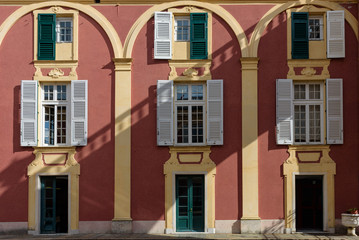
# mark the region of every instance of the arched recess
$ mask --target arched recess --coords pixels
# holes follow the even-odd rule
[[[234,17],[230,13],[220,6],[208,3],[195,1],[174,1],[176,2],[165,3],[153,6],[140,16],[136,22],[134,23],[127,36],[124,45],[124,58],[131,58],[132,50],[136,39],[140,31],[143,27],[149,20],[153,16],[155,11],[162,11],[169,8],[180,6],[193,6],[207,9],[213,12],[222,18],[230,27],[233,31],[237,37],[238,42],[241,49],[242,57],[248,57],[248,41],[244,32],[242,28]]]
[[[324,7],[333,10],[345,10],[345,18],[353,30],[358,40],[358,22],[356,18],[347,10],[338,4],[333,2],[313,0],[300,0],[298,1],[294,1],[288,2],[284,4],[275,6],[265,14],[256,26],[250,40],[249,44],[249,48],[248,52],[250,57],[257,57],[258,53],[258,48],[260,39],[265,29],[268,25],[277,15],[286,10],[290,8],[297,7],[304,5],[314,5]]]
[[[47,2],[37,3],[24,6],[18,9],[9,16],[3,23],[0,27],[0,46],[7,33],[16,22],[19,19],[23,16],[34,10],[46,7],[54,6],[58,6],[71,8],[76,9],[86,14],[95,20],[103,29],[109,38],[113,49],[115,58],[119,58],[123,56],[123,51],[122,44],[118,35],[116,31],[110,22],[98,11],[94,8],[88,5],[86,5],[61,1],[49,1]]]

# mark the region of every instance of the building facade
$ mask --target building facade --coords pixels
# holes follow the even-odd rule
[[[359,205],[358,123],[359,119],[358,50],[358,1],[331,0],[263,1],[167,1],[117,0],[22,1],[0,0],[0,74],[1,108],[0,131],[3,135],[0,146],[0,231],[39,234],[107,232],[164,233],[188,232],[225,233],[281,232],[290,233],[304,231],[340,232],[340,213]]]

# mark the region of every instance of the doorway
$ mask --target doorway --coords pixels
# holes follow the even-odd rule
[[[68,233],[68,176],[40,176],[41,188],[41,203],[40,214],[41,220],[40,229],[40,233],[45,234],[64,233]]]
[[[176,175],[176,232],[204,232],[204,175]]]
[[[297,231],[323,231],[323,176],[319,175],[297,175],[295,178],[295,191],[296,195],[295,199],[296,207],[296,227]]]

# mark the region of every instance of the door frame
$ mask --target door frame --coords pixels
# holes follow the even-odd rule
[[[208,232],[208,224],[207,217],[208,211],[207,184],[208,172],[202,171],[188,172],[178,171],[174,171],[176,172],[172,172],[172,214],[173,220],[172,218],[173,225],[173,229],[174,233],[191,233],[189,232],[177,232],[176,219],[176,175],[203,175],[204,184],[203,189],[204,187],[204,215],[203,213],[204,221],[204,229],[203,233]],[[194,232],[197,233],[202,233],[200,232]]]
[[[68,186],[67,195],[68,193],[68,228],[67,233],[54,233],[57,234],[70,234],[71,232],[71,174],[67,173],[63,174],[51,173],[41,173],[36,175],[36,196],[35,217],[36,225],[35,234],[41,234],[41,177],[52,176],[67,176]]]
[[[328,204],[327,183],[327,173],[323,172],[293,172],[292,177],[292,186],[293,192],[292,190],[293,196],[292,194],[293,214],[293,231],[296,232],[296,181],[296,176],[302,175],[309,176],[322,176],[322,188],[323,200],[322,198],[323,204],[323,210],[322,208],[323,214],[323,222],[322,231],[328,231]]]

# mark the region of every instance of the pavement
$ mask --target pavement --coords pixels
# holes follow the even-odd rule
[[[95,233],[89,234],[78,234],[70,235],[66,234],[44,235],[0,235],[0,239],[17,239],[21,240],[26,239],[37,240],[60,239],[73,240],[77,239],[84,240],[91,240],[95,239],[108,240],[120,239],[131,240],[165,240],[163,239],[172,240],[179,240],[208,239],[226,239],[230,240],[235,239],[242,240],[246,239],[251,240],[297,240],[350,240],[359,239],[359,237],[355,236],[351,236],[330,234],[312,234],[306,233],[284,234],[270,233],[272,234],[222,234],[218,233],[214,234],[168,234],[117,234]]]

